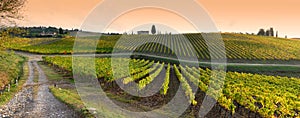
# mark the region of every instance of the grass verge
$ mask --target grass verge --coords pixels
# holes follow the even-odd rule
[[[52,86],[51,85],[50,90],[57,99],[66,104],[70,107],[74,109],[76,112],[80,113],[81,117],[89,118],[93,118],[94,116],[91,114],[89,112],[86,108],[81,100],[79,95],[76,93],[72,91],[65,89],[57,88]]]
[[[79,113],[80,117],[91,118],[95,117],[87,110],[87,109],[81,100],[80,96],[77,93],[75,89],[66,88],[68,89],[63,88],[59,88],[52,86],[49,87],[49,88],[52,94],[60,101],[64,103],[73,109],[78,113]],[[49,81],[54,83],[57,82],[64,80],[63,76],[54,71],[54,70],[41,62],[38,62],[39,66],[40,64],[41,69],[43,69],[47,78]],[[71,80],[66,80],[70,83],[68,84],[72,84],[74,82]]]
[[[17,92],[19,92],[20,90],[22,90],[23,86],[25,83],[28,77],[29,74],[29,68],[28,68],[28,65],[26,63],[24,63],[24,65],[23,65],[23,73],[18,82],[18,85],[16,85],[15,84],[11,86],[11,88],[10,88],[10,92],[4,92],[2,95],[0,95],[0,106],[7,104],[12,99]],[[25,61],[25,60],[27,60],[27,59],[24,59],[24,62],[27,62],[27,61]]]
[[[259,74],[275,76],[292,77],[300,77],[300,67],[286,66],[248,66],[228,65],[227,68],[228,71],[235,72],[242,72],[246,73]]]

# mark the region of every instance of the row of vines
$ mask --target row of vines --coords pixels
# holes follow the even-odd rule
[[[234,34],[225,33],[221,35],[222,39],[214,41],[208,48],[207,41],[202,36],[213,38],[219,36],[215,34],[186,34],[178,35],[180,34],[170,35],[121,35],[111,36],[91,37],[77,38],[75,42],[75,38],[64,38],[61,40],[53,43],[38,45],[30,43],[32,42],[46,42],[54,39],[35,39],[15,38],[6,43],[7,47],[12,49],[26,51],[34,53],[51,54],[72,54],[73,52],[82,53],[93,53],[91,52],[99,53],[124,52],[133,51],[148,54],[172,57],[179,56],[188,58],[193,57],[206,60],[213,59],[220,59],[224,58],[223,53],[226,52],[226,58],[240,60],[300,60],[300,54],[299,50],[300,44],[300,40],[285,39],[270,37],[256,36],[252,35]],[[74,42],[79,45],[77,50],[73,50]],[[223,50],[218,46],[224,42],[225,50]],[[95,46],[98,48],[91,48],[91,46]],[[213,55],[209,55],[213,53]]]
[[[130,64],[129,65],[130,73],[128,74],[122,72],[118,75],[114,76],[110,65],[111,58],[95,58],[97,77],[100,79],[105,79],[108,83],[118,79],[122,80],[124,84],[128,84],[132,82],[137,82],[139,89],[143,89],[155,79],[164,79],[160,92],[162,95],[166,95],[170,87],[170,75],[175,74],[176,78],[181,84],[186,96],[192,105],[202,104],[195,100],[197,91],[192,91],[192,86],[197,86],[201,91],[211,93],[209,95],[217,100],[219,104],[234,114],[238,106],[235,102],[265,117],[273,117],[277,116],[284,117],[299,117],[300,105],[300,79],[296,78],[281,77],[242,73],[232,72],[227,72],[224,79],[217,79],[213,73],[221,73],[221,72],[204,69],[197,67],[191,67],[184,65],[173,65],[141,59],[129,59]],[[67,70],[72,71],[72,57],[44,57],[44,60],[49,63],[60,67]],[[120,62],[128,60],[124,58],[117,58]],[[164,74],[163,78],[158,78],[158,74]],[[172,68],[174,73],[169,73]]]

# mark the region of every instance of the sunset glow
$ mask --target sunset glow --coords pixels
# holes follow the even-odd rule
[[[298,30],[300,15],[299,17],[300,6],[300,0],[276,0],[278,1],[268,0],[261,1],[259,0],[246,0],[242,1],[238,0],[228,0],[224,1],[216,0],[197,0],[207,11],[215,22],[218,29],[223,32],[242,32],[257,33],[260,28],[265,28],[274,27],[274,29],[279,31],[279,36],[283,37],[286,35],[291,38],[294,37],[300,37]],[[53,26],[67,28],[80,28],[81,24],[88,15],[97,5],[101,3],[101,0],[31,0],[28,1],[24,10],[24,20],[18,24],[24,26]],[[135,25],[137,19],[141,22],[145,22],[146,16],[142,17],[142,15],[160,14],[153,19],[164,21],[166,20],[166,14],[168,19],[175,19],[168,23],[173,26],[171,27],[179,28],[181,32],[191,32],[192,30],[189,26],[185,26],[178,16],[169,14],[163,11],[153,10],[155,11],[147,10],[135,11],[135,15],[128,13],[116,23],[124,23],[118,28],[113,28],[110,30],[121,32],[128,30]]]

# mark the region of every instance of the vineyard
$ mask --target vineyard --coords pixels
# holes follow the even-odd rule
[[[200,59],[222,59],[222,52],[221,48],[216,46],[208,47],[206,42],[201,35],[206,35],[214,37],[215,34],[186,34],[184,35],[167,35],[145,36],[123,36],[116,46],[117,49],[131,50],[135,49],[136,53],[137,52],[162,56],[166,55],[172,57],[178,56],[185,57],[196,57]],[[231,59],[248,60],[295,60],[300,59],[299,52],[296,48],[300,46],[300,41],[297,40],[279,39],[271,37],[262,37],[250,35],[234,34],[224,34],[222,35],[226,50],[227,58]],[[136,44],[141,44],[144,42],[151,42],[140,46]],[[214,51],[216,55],[210,55],[210,51]],[[213,42],[216,44],[221,43],[221,39],[220,42]],[[156,43],[150,43],[154,41]],[[209,47],[211,49],[209,52]],[[160,45],[162,44],[167,46]],[[189,41],[190,43],[186,42]],[[188,39],[186,40],[182,39]]]
[[[222,57],[223,51],[218,47],[212,46],[209,52],[209,49],[206,42],[200,34],[186,34],[182,35],[133,35],[111,36],[101,36],[99,40],[94,40],[98,38],[93,37],[89,38],[87,37],[76,41],[77,44],[83,44],[77,52],[87,52],[106,53],[112,53],[114,48],[116,52],[124,52],[133,51],[141,53],[161,56],[174,57],[179,56],[188,58],[191,57],[196,57],[201,60],[218,59],[224,59],[223,55]],[[298,40],[286,39],[270,37],[259,36],[239,34],[233,34],[226,33],[222,34],[225,45],[225,50],[227,58],[233,60],[300,60],[300,51],[297,49],[300,45],[300,41]],[[31,45],[27,39],[12,39],[11,43],[7,43],[7,47],[12,49],[26,51],[34,53],[51,54],[69,54],[73,53],[73,47],[75,40],[74,38],[66,38],[54,43],[42,45]],[[88,46],[96,43],[98,41],[96,51]],[[215,52],[215,55],[211,55],[210,51],[213,51]],[[210,35],[214,36],[214,34],[202,34],[210,36]],[[219,44],[222,40],[214,43]],[[144,42],[150,42],[145,44]],[[21,43],[22,45],[18,44]],[[137,45],[142,44],[144,45]]]
[[[300,105],[300,78],[277,76],[271,76],[256,74],[232,72],[227,72],[224,80],[215,79],[215,74],[225,73],[221,71],[213,71],[207,68],[196,67],[171,63],[165,60],[137,57],[138,59],[113,58],[117,63],[129,62],[129,73],[121,68],[116,69],[117,73],[112,72],[113,68],[111,64],[112,58],[107,57],[105,58],[95,58],[96,75],[100,82],[108,83],[105,85],[114,87],[117,80],[128,86],[134,85],[141,91],[148,90],[149,86],[157,80],[163,80],[161,87],[156,97],[167,98],[174,90],[174,84],[179,83],[189,103],[195,108],[203,103],[200,99],[203,93],[215,99],[222,108],[227,110],[231,114],[239,114],[243,116],[250,116],[250,111],[258,114],[264,117],[299,117]],[[137,54],[144,54],[162,57],[166,57],[177,58],[178,56],[186,58],[191,58],[195,57],[201,60],[220,59],[224,59],[222,49],[216,46],[223,42],[215,42],[210,48],[203,37],[208,36],[214,37],[215,34],[188,34],[180,35],[176,35],[126,35],[102,36],[99,41],[97,37],[83,37],[76,39],[71,37],[60,39],[36,39],[14,38],[4,44],[9,49],[24,51],[33,53],[48,54],[59,54],[90,53],[96,51],[98,54],[115,52],[120,53],[137,52]],[[230,60],[239,60],[243,61],[252,60],[264,61],[267,60],[278,60],[286,62],[300,60],[300,53],[298,47],[300,47],[300,40],[295,40],[260,36],[237,34],[230,34],[224,33],[222,35],[225,46],[226,57]],[[5,68],[0,68],[0,90],[3,90],[9,83],[14,82],[21,71],[18,64],[23,60],[12,53],[11,54],[3,53],[0,60],[0,66]],[[86,68],[83,62],[76,63],[80,69],[72,69],[72,63],[73,61],[71,57],[65,57],[57,56],[55,57],[43,57],[44,61],[53,67],[62,69],[68,72],[80,71],[80,74],[89,74],[91,68]],[[287,69],[285,67],[280,67],[277,72]],[[74,44],[79,46],[73,51]],[[214,55],[210,55],[210,51],[215,51]],[[197,87],[199,91],[192,89]],[[90,47],[94,45],[98,48]],[[248,70],[252,68],[244,67]],[[297,70],[296,66],[293,70]],[[239,72],[245,72],[244,70]]]
[[[186,97],[193,107],[194,106],[202,103],[194,99],[198,97],[197,95],[197,91],[193,91],[192,86],[197,86],[202,92],[209,92],[211,97],[215,98],[222,107],[228,110],[233,114],[241,112],[240,108],[246,108],[258,113],[262,116],[267,117],[299,117],[300,105],[300,78],[292,78],[276,76],[270,76],[254,74],[231,72],[227,72],[225,77],[224,84],[222,84],[222,80],[212,80],[213,73],[219,73],[219,71],[214,71],[197,67],[192,67],[185,65],[177,65],[167,64],[163,62],[158,62],[142,59],[130,59],[129,62],[130,75],[126,74],[125,71],[121,71],[113,77],[111,63],[112,58],[95,58],[96,66],[97,78],[104,80],[108,83],[113,82],[116,80],[120,80],[125,84],[129,84],[133,82],[137,82],[137,85],[140,90],[144,89],[148,85],[156,79],[164,79],[160,92],[161,95],[166,95],[173,86],[169,85],[171,77],[176,77],[176,80],[181,83],[182,88],[185,92]],[[48,63],[51,66],[55,66],[63,69],[72,72],[72,57],[56,57],[44,57],[44,61]],[[117,61],[122,62],[128,61],[128,59],[122,58],[117,58]],[[219,97],[216,92],[222,90]]]
[[[50,42],[55,39],[37,39],[17,38],[13,38],[15,39],[11,39],[11,41],[5,44],[7,48],[16,50],[42,54],[70,54],[73,52],[73,48],[75,40],[74,38],[64,38],[59,41],[47,44],[43,44],[43,42]],[[115,43],[119,36],[110,36],[112,37],[106,36],[108,37],[102,37],[103,40],[99,40],[98,43],[97,53],[108,53],[112,52],[113,47]],[[86,39],[88,40],[82,40],[78,41],[78,43],[83,44],[83,48],[89,48],[87,47],[90,45],[96,43],[97,40],[90,40]],[[81,52],[94,52],[89,49],[84,50],[82,48]],[[35,45],[37,44],[42,44],[40,45]],[[34,42],[36,43],[31,43]]]

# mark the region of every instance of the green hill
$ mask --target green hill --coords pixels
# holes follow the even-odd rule
[[[111,53],[115,48],[119,52],[133,51],[143,53],[154,55],[163,56],[174,57],[178,56],[187,57],[196,57],[202,60],[207,60],[211,59],[210,55],[210,51],[214,51],[217,53],[211,58],[216,59],[223,59],[221,51],[216,47],[212,46],[212,50],[209,51],[205,41],[200,34],[186,34],[182,35],[132,35],[102,36],[98,42],[97,53]],[[299,49],[300,45],[300,40],[290,39],[277,38],[271,37],[250,35],[238,34],[231,34],[227,33],[222,35],[226,50],[227,59],[232,60],[288,60],[300,60],[300,53]],[[36,39],[12,39],[12,41],[7,43],[7,47],[12,49],[26,51],[35,53],[50,54],[59,54],[72,53],[74,41],[74,38],[66,38],[57,42],[49,44],[41,45],[35,45],[25,44]],[[92,52],[95,50],[90,50],[90,46],[96,42],[95,37],[91,38],[85,38],[77,39],[78,44],[82,44],[80,47],[80,52]],[[144,43],[145,41],[154,42],[162,42],[166,43],[166,47],[157,43],[147,43],[143,45],[139,46],[138,44]],[[189,45],[185,40],[181,40],[186,37],[190,43]],[[196,53],[191,53],[193,48]],[[210,35],[209,33],[204,35]],[[215,42],[219,44],[222,40],[220,42]]]

